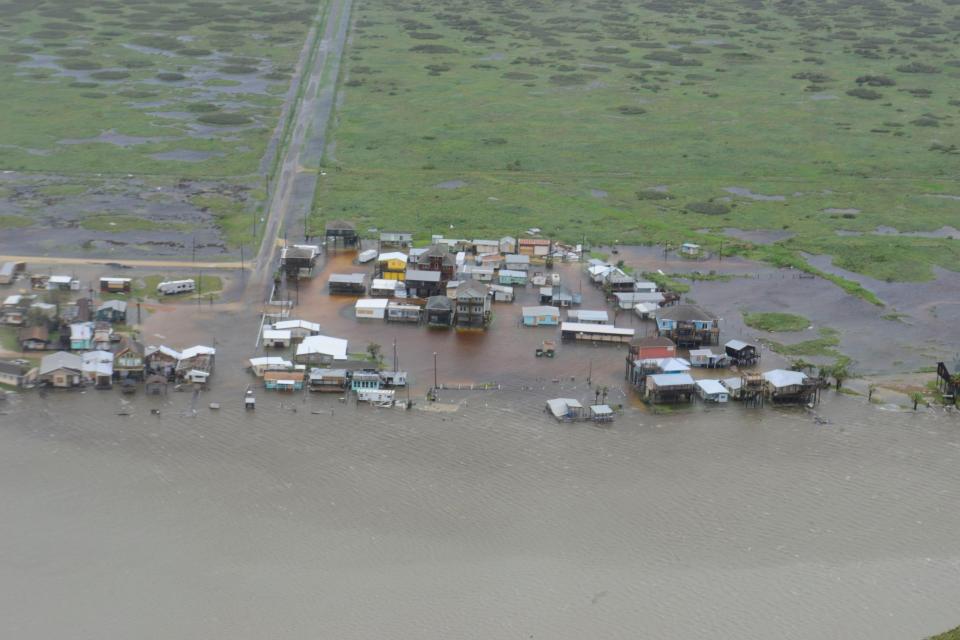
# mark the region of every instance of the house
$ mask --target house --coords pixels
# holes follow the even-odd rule
[[[629,275],[618,269],[614,269],[606,274],[603,280],[603,288],[609,292],[634,292],[635,285],[635,281],[634,277]]]
[[[740,340],[730,340],[725,345],[725,352],[732,363],[738,366],[751,366],[757,363],[761,357],[760,352],[755,345],[750,344]]]
[[[419,306],[410,304],[402,304],[394,302],[390,302],[386,308],[386,320],[394,322],[402,322],[419,323],[421,316],[421,309]]]
[[[492,284],[488,286],[493,294],[493,300],[496,302],[505,302],[509,303],[514,301],[514,291],[513,287],[501,285]]]
[[[567,313],[567,320],[573,322],[596,324],[609,324],[609,318],[608,312],[603,310],[569,310]]]
[[[617,268],[604,262],[599,264],[591,264],[587,269],[590,279],[596,284],[602,284],[606,275]],[[591,262],[595,262],[592,259]]]
[[[272,328],[268,326],[263,329],[262,336],[262,343],[265,348],[289,348],[292,341],[292,332],[289,330],[283,330]]]
[[[366,292],[366,274],[362,273],[353,273],[351,274],[331,274],[328,281],[328,289],[331,294],[362,295]]]
[[[691,368],[690,362],[682,358],[658,358],[656,359],[642,361],[644,365],[650,365],[657,373],[668,374],[676,374],[689,372]]]
[[[561,339],[566,340],[575,340],[605,343],[630,343],[634,336],[635,332],[633,328],[620,328],[608,325],[566,322],[561,322]]]
[[[517,242],[515,238],[510,236],[503,236],[499,241],[499,249],[500,253],[507,254],[515,253],[517,249]]]
[[[652,318],[661,305],[648,302],[638,302],[633,304],[633,311],[636,316],[641,319],[648,319]]]
[[[0,385],[6,385],[12,387],[19,387],[23,386],[31,381],[36,372],[22,362],[24,361],[5,361],[0,361]]]
[[[93,302],[90,298],[84,297],[80,297],[72,304],[61,305],[60,318],[62,324],[68,324],[76,322],[87,322],[93,319]]]
[[[310,277],[320,252],[320,247],[315,245],[301,244],[284,245],[281,254],[281,268],[290,278]]]
[[[413,269],[408,269],[405,276],[405,282],[408,296],[422,298],[440,295],[444,292],[445,286],[442,280],[442,272],[436,271]]]
[[[518,253],[535,257],[546,257],[551,251],[551,242],[549,239],[535,238],[521,238],[518,242]]]
[[[517,285],[524,286],[527,285],[528,275],[526,271],[513,270],[507,269],[501,269],[498,275],[498,281],[500,285]]]
[[[182,381],[205,384],[213,371],[216,350],[212,347],[197,345],[183,350],[177,363],[174,374],[177,379]]]
[[[658,285],[653,282],[634,282],[634,291],[640,293],[654,293],[658,291]]]
[[[693,257],[699,255],[701,251],[701,246],[698,244],[688,242],[681,245],[680,250],[681,255]]]
[[[113,370],[114,358],[113,353],[103,350],[95,350],[82,353],[82,374],[87,381],[93,384],[99,389],[107,389],[112,388],[114,368]]]
[[[714,353],[710,348],[702,348],[700,349],[691,349],[689,353],[691,365],[695,367],[714,368],[721,368],[727,366],[728,363],[726,354],[720,354]]]
[[[781,369],[777,369],[762,373],[766,396],[774,402],[806,404],[816,399],[817,383],[801,372]]]
[[[637,304],[650,304],[658,306],[662,304],[665,300],[663,293],[659,292],[614,292],[613,295],[617,302],[617,305],[620,309],[627,310],[633,309]]]
[[[370,285],[370,295],[374,297],[395,297],[398,287],[405,287],[404,282],[400,280],[390,279],[375,278]]]
[[[162,345],[160,346],[147,346],[144,351],[144,362],[147,374],[157,374],[162,375],[167,379],[171,378],[181,357],[181,352]]]
[[[354,371],[350,377],[350,391],[373,390],[381,389],[382,379],[378,371],[367,369],[368,370]]]
[[[98,280],[101,293],[127,293],[131,292],[132,286],[132,279],[119,277],[102,277]],[[58,276],[51,276],[50,280],[48,283],[48,289],[50,284]]]
[[[667,403],[690,402],[695,392],[696,386],[692,377],[685,373],[677,373],[673,374],[656,374],[647,376],[644,391],[644,399],[651,403]]]
[[[399,249],[407,249],[411,247],[413,242],[411,233],[399,232],[381,232],[379,238],[379,251],[390,248]]]
[[[408,379],[408,372],[404,371],[397,371],[378,371],[383,386],[392,387],[406,387]]]
[[[46,282],[46,289],[50,291],[78,291],[80,288],[79,280],[65,275],[50,275]],[[103,288],[103,278],[101,278],[101,291],[108,291]],[[129,286],[129,281],[126,286]]]
[[[407,254],[400,252],[389,252],[382,253],[377,257],[376,272],[378,278],[392,280],[404,280],[404,274],[407,269],[408,263],[408,258]]]
[[[504,264],[504,258],[499,254],[486,254],[488,255],[476,256],[476,263],[480,266],[491,268],[495,270],[500,269]]]
[[[120,380],[127,379],[143,380],[145,373],[145,350],[143,345],[139,342],[129,338],[123,338],[116,346],[114,353],[114,358],[113,367],[115,376]]]
[[[327,246],[332,246],[335,250],[339,246],[346,248],[356,247],[359,242],[359,237],[354,223],[342,220],[331,220],[326,223],[325,228],[324,236]]]
[[[308,380],[310,391],[321,392],[342,392],[348,387],[348,373],[346,369],[312,368],[309,373]]]
[[[490,321],[491,308],[490,293],[487,285],[473,281],[468,281],[460,284],[457,289],[455,321],[458,328],[485,328]]]
[[[366,298],[357,300],[355,307],[355,315],[357,319],[376,319],[383,320],[385,316],[388,300],[380,298]]]
[[[482,282],[489,282],[493,280],[494,276],[494,269],[491,267],[486,267],[467,264],[460,268],[457,274],[458,279],[463,280],[474,280]]]
[[[49,331],[46,326],[34,326],[21,328],[18,335],[19,343],[22,351],[40,351],[48,349],[50,345]]]
[[[479,256],[482,255],[499,254],[500,250],[500,244],[498,240],[488,240],[476,239],[471,242],[474,254]]]
[[[727,389],[720,381],[711,379],[701,379],[696,382],[697,390],[697,394],[705,401],[720,403],[726,403],[730,397]]]
[[[28,315],[37,316],[49,321],[56,319],[57,313],[57,305],[38,301],[34,301],[30,303],[27,311]]]
[[[524,326],[555,326],[559,325],[560,319],[560,312],[559,308],[551,306],[524,306],[522,309],[522,322]]]
[[[670,338],[679,346],[699,347],[718,343],[719,330],[716,324],[716,319],[696,305],[688,304],[681,304],[662,308],[656,314],[658,334]]]
[[[83,361],[80,356],[62,351],[42,357],[37,379],[46,385],[58,388],[65,388],[81,386],[84,380],[83,373]]]
[[[462,281],[458,280],[452,280],[447,283],[445,290],[446,296],[452,300],[456,298],[456,289],[460,285]]]
[[[348,340],[321,335],[307,337],[298,345],[294,359],[297,363],[314,364],[327,364],[335,360],[347,360]]]
[[[111,350],[115,335],[112,326],[107,322],[95,322],[93,332],[93,349]]]
[[[425,309],[426,319],[428,326],[435,327],[449,327],[453,325],[454,305],[453,300],[446,296],[432,296],[427,299]]]
[[[263,376],[265,389],[272,390],[290,392],[304,389],[305,372],[301,371],[266,371]]]
[[[6,297],[0,307],[0,313],[4,324],[13,325],[22,325],[25,321],[31,298],[20,294],[14,294]]]
[[[673,341],[668,338],[660,336],[648,336],[632,341],[630,347],[630,355],[635,360],[646,360],[664,358],[672,358],[676,356],[676,346]]]
[[[598,422],[612,422],[614,419],[614,411],[609,405],[603,404],[597,404],[589,406],[589,416],[591,421]]]
[[[290,331],[292,342],[301,340],[306,337],[319,334],[320,330],[320,325],[316,323],[304,320],[296,319],[288,319],[275,322],[272,329]]]
[[[546,411],[559,421],[564,422],[571,422],[585,419],[588,415],[582,403],[574,399],[568,398],[557,398],[546,401]]]
[[[93,347],[94,335],[94,324],[91,322],[82,322],[69,325],[70,337],[70,350],[83,351],[89,350]]]
[[[516,271],[528,271],[530,267],[530,256],[525,254],[509,254],[504,257],[504,265],[506,269]]]
[[[556,286],[541,288],[541,301],[550,303],[561,308],[567,308],[573,305],[580,304],[582,298],[580,294],[574,294],[564,287],[558,285]]]
[[[739,377],[731,377],[729,378],[721,379],[720,382],[727,390],[729,399],[740,399],[743,379]]]
[[[12,283],[15,279],[17,274],[26,270],[26,262],[17,262],[4,262],[0,268],[0,284],[4,285]]]
[[[435,271],[441,274],[440,281],[444,283],[455,278],[456,263],[455,259],[447,248],[438,244],[434,244],[429,247],[417,257],[416,265],[416,269],[422,271]]]
[[[261,357],[250,358],[248,362],[251,370],[256,377],[262,377],[267,371],[288,371],[295,368],[292,362],[281,357],[275,356],[265,356]]]

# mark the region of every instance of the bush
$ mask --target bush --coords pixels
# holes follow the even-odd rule
[[[873,90],[861,88],[847,90],[846,94],[855,97],[866,100],[876,100],[882,98],[884,94]]]
[[[706,215],[723,215],[728,213],[732,210],[729,205],[723,203],[710,201],[708,202],[700,202],[688,203],[685,207],[686,210],[690,212]]]
[[[156,75],[157,79],[166,82],[172,82],[181,81],[186,78],[183,74],[174,72],[161,72]]]
[[[855,82],[859,85],[865,84],[869,86],[879,87],[890,86],[895,86],[896,82],[892,79],[885,76],[873,75],[865,75],[857,78]]]
[[[417,45],[409,50],[416,53],[441,54],[454,54],[459,53],[459,50],[445,45],[438,45],[428,44],[426,45]]]
[[[916,73],[927,74],[940,73],[939,69],[931,65],[919,62],[911,62],[911,63],[897,67],[896,70],[903,73]]]
[[[91,74],[91,77],[101,80],[121,80],[130,77],[129,73],[125,71],[115,70],[107,70],[103,71],[98,71]]]
[[[235,75],[251,74],[257,72],[257,68],[243,65],[227,65],[220,68],[219,71],[224,74]]]
[[[70,59],[66,60],[62,60],[60,64],[64,69],[73,70],[93,70],[100,69],[102,65],[94,61],[83,59]]]
[[[193,103],[186,106],[187,111],[198,113],[209,113],[218,111],[220,109],[217,105],[210,103]]]
[[[640,107],[636,106],[623,105],[617,108],[618,112],[624,115],[641,115],[646,113],[646,110]]]
[[[746,325],[753,328],[766,331],[778,331],[782,332],[793,331],[801,331],[810,326],[810,321],[802,316],[792,314],[775,312],[762,312],[760,313],[744,313],[743,318]]]
[[[199,116],[198,120],[206,124],[221,125],[243,125],[252,122],[252,118],[243,114],[231,113],[209,113]]]
[[[646,189],[635,193],[638,200],[655,201],[670,200],[674,197],[669,193],[652,189]]]

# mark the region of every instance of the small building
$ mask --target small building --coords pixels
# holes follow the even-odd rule
[[[45,288],[50,291],[77,291],[81,288],[79,280],[66,275],[52,275],[47,278]],[[104,288],[103,278],[101,278],[101,290],[106,291]],[[125,280],[129,281],[129,279],[111,279],[109,278],[105,280]],[[130,286],[128,281],[127,286]]]
[[[607,273],[603,281],[603,286],[606,291],[611,292],[634,292],[636,282],[634,277],[627,274],[619,269],[616,269]]]
[[[409,249],[413,243],[412,234],[404,232],[382,232],[379,236],[379,250],[382,251],[385,249]]]
[[[196,282],[192,279],[183,279],[179,280],[164,281],[157,284],[156,288],[156,292],[161,295],[174,295],[196,291]]]
[[[720,381],[712,379],[702,379],[696,381],[697,393],[704,401],[720,403],[726,403],[730,397],[727,389]]]
[[[669,374],[686,373],[690,371],[691,367],[690,362],[682,358],[660,358],[652,360],[642,361],[644,365],[652,366],[656,373]]]
[[[144,362],[147,373],[162,375],[166,379],[172,378],[177,364],[180,360],[181,356],[180,352],[166,346],[146,346],[144,353]]]
[[[348,340],[321,335],[305,337],[297,347],[294,360],[299,363],[310,364],[327,364],[337,360],[347,360]]]
[[[386,308],[386,320],[393,322],[400,322],[419,323],[421,318],[421,309],[418,305],[396,303],[391,301]]]
[[[300,319],[288,319],[275,322],[272,326],[273,329],[278,330],[289,331],[291,342],[298,341],[310,336],[319,334],[320,330],[320,324]]]
[[[348,385],[348,373],[346,369],[312,368],[309,373],[308,379],[310,391],[317,392],[335,392],[339,393],[345,391]]]
[[[47,350],[50,346],[49,329],[45,326],[34,326],[30,327],[25,327],[19,330],[18,339],[22,351],[40,351]]]
[[[281,254],[281,269],[291,278],[311,277],[317,258],[320,254],[320,247],[315,245],[301,244],[288,244],[283,247]]]
[[[378,374],[380,375],[383,386],[392,387],[406,387],[407,383],[408,373],[405,371],[397,371],[379,371]]]
[[[698,244],[688,242],[681,245],[680,250],[681,255],[688,256],[692,257],[699,256],[701,251],[701,246]]]
[[[659,306],[665,301],[665,296],[660,292],[647,293],[647,292],[620,291],[612,293],[617,302],[617,305],[620,309],[627,310],[633,309],[637,304],[651,304]]]
[[[10,325],[22,325],[26,320],[26,315],[29,307],[30,301],[27,296],[19,294],[14,294],[6,297],[0,307],[0,314],[2,314],[2,323]]]
[[[0,285],[11,284],[15,279],[18,273],[25,271],[27,263],[19,261],[11,261],[9,262],[4,262],[0,267]]]
[[[597,343],[612,343],[619,344],[628,343],[633,339],[635,332],[633,328],[620,328],[610,325],[606,325],[566,322],[561,322],[561,339],[566,340],[591,341]]]
[[[213,371],[215,356],[216,352],[215,348],[201,345],[196,345],[183,350],[177,363],[174,373],[177,379],[200,384],[205,384]]]
[[[676,346],[673,341],[668,338],[660,336],[646,336],[641,338],[636,339],[631,342],[630,355],[636,360],[645,360],[663,358],[674,358],[676,355]]]
[[[512,303],[514,300],[514,289],[510,286],[492,284],[488,286],[493,295],[493,300],[496,302],[501,302]]]
[[[569,310],[567,313],[567,321],[591,324],[609,324],[609,318],[608,312],[603,310]]]
[[[560,322],[560,312],[559,308],[551,306],[524,306],[522,309],[522,324],[529,327],[540,326],[557,326]]]
[[[120,337],[114,334],[112,325],[107,322],[95,322],[93,330],[93,349],[110,350],[114,341]]]
[[[459,269],[457,276],[460,280],[474,280],[482,282],[491,282],[494,277],[494,269],[490,267],[471,265],[468,264]]]
[[[491,313],[491,305],[489,287],[482,283],[474,281],[468,281],[460,284],[457,289],[455,321],[458,328],[484,328],[489,324]]]
[[[504,267],[509,270],[518,271],[528,271],[531,264],[530,259],[530,255],[522,254],[509,254],[504,257]]]
[[[135,380],[143,380],[145,373],[145,349],[141,342],[128,338],[124,338],[117,344],[113,354],[114,360],[113,368],[115,377],[120,380],[130,379]]]
[[[591,281],[597,284],[602,284],[607,274],[616,269],[616,267],[605,263],[593,264],[593,259],[588,264],[587,271]]]
[[[95,320],[116,324],[122,324],[126,323],[128,303],[123,300],[107,300],[96,309]]]
[[[501,269],[498,275],[498,281],[500,285],[515,285],[526,286],[528,279],[528,275],[526,271],[513,270],[509,269]]]
[[[290,371],[268,371],[263,374],[264,385],[267,390],[272,390],[286,392],[291,392],[303,389],[305,376],[303,371],[292,370]]]
[[[356,247],[359,242],[359,236],[356,230],[354,223],[342,220],[329,220],[325,226],[324,237],[326,245],[335,249],[339,247],[348,248]]]
[[[357,300],[355,307],[355,315],[357,319],[374,319],[383,320],[385,316],[388,300],[380,298],[366,298]]]
[[[677,373],[673,374],[655,374],[647,376],[644,391],[644,399],[648,402],[657,404],[662,403],[669,403],[690,402],[695,392],[696,386],[692,377],[685,373]]]
[[[362,295],[366,293],[367,287],[367,276],[363,273],[353,273],[351,274],[331,274],[328,281],[328,289],[331,294],[358,295]]]
[[[515,253],[517,249],[517,242],[516,238],[509,236],[503,236],[499,241],[499,247],[500,253],[507,254]]]
[[[82,374],[87,381],[93,384],[99,389],[108,389],[112,387],[114,369],[113,371],[114,356],[111,352],[103,350],[95,350],[82,353]]]
[[[653,282],[634,282],[634,291],[640,293],[653,293],[657,292],[659,288],[657,284]]]
[[[425,313],[428,326],[435,327],[449,327],[453,325],[454,305],[453,300],[446,296],[435,295],[428,298],[425,307]]]
[[[716,319],[696,305],[688,304],[681,304],[662,308],[656,314],[656,320],[659,335],[670,338],[679,346],[697,347],[718,343],[719,330],[716,324]]]
[[[476,261],[479,266],[491,268],[497,270],[504,266],[504,258],[499,254],[488,254],[486,255],[477,256]]]
[[[572,422],[586,419],[588,414],[583,405],[578,400],[569,398],[557,398],[546,401],[546,411],[559,421],[564,422]]]
[[[817,386],[816,382],[801,372],[781,369],[776,369],[762,373],[765,386],[765,394],[772,401],[778,403],[790,403],[807,404],[816,400]]]
[[[731,399],[737,400],[741,398],[742,378],[738,377],[731,377],[729,378],[721,379],[720,382],[728,392],[728,397]]]
[[[408,258],[407,254],[400,252],[385,252],[377,256],[376,274],[380,279],[397,280],[404,280],[404,274],[408,267]]]
[[[397,289],[405,286],[403,281],[394,279],[374,278],[370,286],[370,295],[374,297],[395,297]]]
[[[278,356],[266,356],[262,357],[249,358],[249,366],[253,374],[258,377],[262,377],[267,371],[287,371],[291,370],[295,367],[292,362]]]
[[[395,390],[379,389],[361,389],[356,392],[358,402],[367,402],[375,406],[386,407],[393,406],[395,399]]]
[[[42,357],[37,379],[43,383],[56,388],[67,388],[81,386],[84,380],[83,375],[83,361],[80,356],[66,352],[62,351]]]
[[[600,423],[611,422],[614,420],[614,411],[609,405],[603,404],[596,404],[589,407],[590,420]]]
[[[69,326],[70,334],[70,349],[76,351],[84,351],[89,350],[93,347],[94,337],[94,324],[91,322],[83,322],[79,323],[74,323]]]
[[[354,371],[350,377],[350,391],[371,390],[381,389],[382,380],[378,371],[368,369],[366,370]]]
[[[534,257],[546,257],[551,251],[551,242],[549,239],[537,238],[521,238],[518,242],[518,253]]]
[[[104,293],[129,293],[132,289],[132,279],[120,277],[101,277],[99,280],[100,291]],[[49,283],[54,281],[57,276],[51,276],[48,286],[49,289]]]
[[[644,320],[653,318],[661,305],[648,302],[639,302],[633,304],[633,313],[639,318]]]
[[[456,298],[456,289],[460,285],[462,281],[458,280],[450,280],[446,285],[445,292],[447,297],[453,300]]]
[[[490,240],[476,239],[472,241],[473,252],[477,256],[484,255],[499,254],[500,250],[500,244],[498,240]]]
[[[689,352],[691,366],[706,368],[719,368],[726,367],[728,363],[726,354],[720,354],[714,353],[710,348],[703,348],[699,349],[691,349]]]
[[[0,363],[0,384],[18,388],[23,386],[29,382],[36,373],[27,365],[23,364],[23,361],[12,361],[2,360]]]
[[[442,280],[442,273],[437,271],[414,269],[408,269],[405,276],[405,281],[408,295],[412,297],[425,298],[444,294],[445,286]]]
[[[727,355],[732,363],[738,366],[751,366],[757,363],[760,359],[760,352],[755,345],[750,344],[740,340],[731,340],[726,343],[724,348]]]
[[[262,343],[265,348],[289,348],[292,341],[292,334],[290,330],[282,330],[266,327],[262,331]]]

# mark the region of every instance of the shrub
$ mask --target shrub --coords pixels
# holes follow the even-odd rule
[[[892,79],[885,76],[877,75],[865,75],[857,78],[855,82],[859,85],[865,84],[869,86],[879,87],[890,86],[895,86],[896,82]]]
[[[416,53],[441,54],[454,54],[459,53],[459,50],[445,45],[440,45],[428,44],[426,45],[417,45],[409,50]]]
[[[206,124],[221,125],[243,125],[252,122],[252,118],[244,114],[230,113],[208,113],[199,116],[198,120]]]
[[[876,100],[882,98],[884,94],[873,90],[861,88],[847,90],[846,94],[855,97],[866,100]]]
[[[106,70],[102,71],[98,71],[91,74],[91,77],[101,80],[121,80],[130,77],[129,73],[125,71],[115,70]]]
[[[908,64],[896,67],[896,70],[903,73],[912,73],[931,74],[941,72],[938,68],[931,65],[919,62],[912,62]]]
[[[727,204],[718,202],[709,201],[707,202],[698,202],[688,203],[685,207],[686,210],[690,212],[706,215],[723,215],[729,213],[731,209]]]
[[[183,74],[174,72],[161,72],[156,75],[157,79],[166,82],[172,82],[181,81],[186,78]]]
[[[99,69],[103,66],[98,63],[90,60],[82,59],[68,59],[60,62],[60,64],[64,69],[73,70],[94,70]]]

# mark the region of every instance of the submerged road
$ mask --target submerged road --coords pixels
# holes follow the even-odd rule
[[[298,219],[298,214],[309,215],[317,180],[319,176],[319,163],[326,144],[326,129],[334,106],[338,75],[350,19],[351,0],[331,0],[327,12],[323,36],[317,40],[310,69],[303,69],[300,82],[302,89],[299,104],[294,106],[290,138],[280,162],[280,166],[268,202],[268,215],[262,243],[256,258],[253,274],[248,283],[248,291],[268,285],[277,257],[280,233]]]

